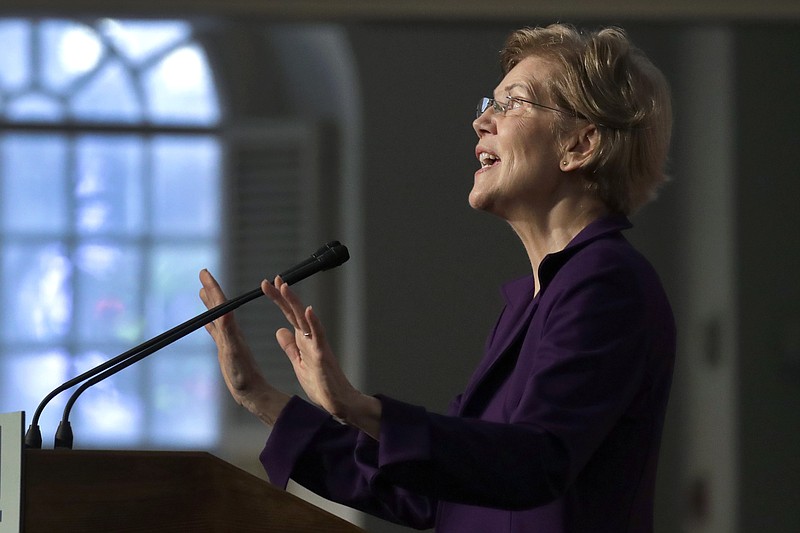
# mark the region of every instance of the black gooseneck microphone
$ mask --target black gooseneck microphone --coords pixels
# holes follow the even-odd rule
[[[82,382],[86,381],[67,402],[62,419],[56,434],[55,448],[72,448],[72,432],[68,419],[71,408],[77,398],[85,389],[133,364],[218,318],[263,295],[260,287],[225,302],[113,358],[62,384],[47,395],[40,403],[35,412],[25,436],[25,448],[41,448],[42,444],[41,432],[38,423],[42,410],[51,399],[62,392]],[[280,274],[281,278],[288,284],[296,283],[318,272],[338,267],[349,259],[348,249],[337,241],[331,241],[315,252],[311,257]]]

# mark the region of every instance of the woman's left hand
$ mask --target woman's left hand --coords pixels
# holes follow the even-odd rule
[[[299,382],[311,401],[315,403],[337,418],[364,431],[377,439],[379,431],[381,406],[380,401],[373,397],[364,395],[353,386],[344,374],[328,343],[325,331],[319,319],[312,308],[304,306],[297,296],[281,278],[277,277],[273,285],[266,280],[262,282],[262,290],[282,311],[295,331],[283,328],[276,332],[277,341],[289,359]]]

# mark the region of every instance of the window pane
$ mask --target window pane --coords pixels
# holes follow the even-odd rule
[[[98,38],[93,29],[85,25],[69,21],[49,20],[41,23],[40,28],[42,63],[42,81],[46,88],[58,93],[65,89],[68,85],[79,77],[96,68],[103,54],[103,44]]]
[[[162,136],[153,140],[153,232],[159,235],[175,235],[180,234],[211,237],[217,235],[221,221],[220,216],[219,180],[220,168],[220,152],[218,144],[213,137],[192,137]]]
[[[3,307],[14,311],[4,314],[2,323],[4,341],[59,341],[68,333],[72,318],[71,297],[71,265],[61,243],[46,243],[39,245],[6,245],[2,257]]]
[[[191,25],[180,21],[121,21],[105,19],[91,23],[50,19],[0,19],[0,115],[11,121],[48,122],[58,133],[0,133],[0,303],[9,309],[0,328],[0,409],[33,411],[47,393],[68,379],[205,311],[198,297],[197,273],[202,267],[218,271],[220,218],[220,149],[217,136],[123,134],[112,127],[145,121],[180,126],[216,125],[219,113],[215,88],[204,51],[192,43]],[[85,392],[74,406],[71,417],[77,446],[208,446],[214,443],[220,425],[216,394],[220,384],[213,342],[204,331],[200,331]],[[50,445],[68,394],[61,394],[50,403],[40,422],[46,446]],[[81,130],[82,120],[105,124],[89,131]]]
[[[143,81],[149,105],[151,119],[157,123],[194,123],[206,125],[216,124],[219,119],[219,110],[213,80],[205,54],[198,46],[186,46],[177,49],[145,73]]]
[[[80,137],[76,147],[76,224],[79,232],[85,234],[117,234],[128,235],[139,234],[144,230],[143,197],[143,172],[142,168],[143,154],[143,141],[137,137],[99,135]]]
[[[43,232],[64,231],[67,226],[66,192],[65,179],[67,146],[64,137],[58,135],[34,134],[16,134],[7,136],[2,141],[0,168],[3,184],[2,219],[3,229],[8,232]]]
[[[70,418],[75,440],[74,445],[77,448],[89,442],[96,446],[132,446],[141,441],[145,414],[144,402],[140,384],[141,365],[133,365],[90,387],[76,400]],[[87,351],[76,357],[76,375],[85,372],[118,354]],[[126,350],[120,348],[120,353]]]
[[[0,360],[0,411],[4,412],[26,410],[26,423],[30,422],[38,405],[47,394],[70,378],[69,371],[69,356],[64,350],[55,349],[36,351],[7,351]],[[66,399],[63,394],[54,398],[42,413],[39,424],[43,439],[44,447],[52,446],[54,436]]]
[[[215,353],[210,350],[200,354],[195,350],[188,351],[177,346],[154,357],[148,364],[152,386],[150,397],[154,403],[151,430],[153,444],[160,446],[193,447],[206,447],[214,444],[219,434],[219,373]]]
[[[28,84],[30,79],[30,48],[29,44],[30,22],[23,20],[11,20],[0,21],[0,43],[3,43],[3,52],[0,56],[0,88],[9,91],[15,91]]]
[[[126,123],[135,122],[141,120],[141,108],[130,72],[118,61],[110,61],[105,63],[101,71],[95,75],[91,81],[76,94],[72,101],[72,114],[81,119],[107,122],[112,121]]]
[[[84,341],[100,341],[119,340],[132,344],[140,338],[142,329],[140,297],[142,254],[135,246],[108,243],[94,243],[81,245],[76,252],[76,311],[75,316],[78,336]]]
[[[123,21],[111,19],[105,19],[98,24],[99,31],[109,39],[122,55],[135,63],[140,63],[155,54],[188,39],[191,35],[191,28],[189,24],[179,21]]]
[[[156,246],[153,251],[150,268],[151,289],[148,294],[147,310],[148,322],[148,337],[154,336],[188,320],[206,310],[198,296],[199,285],[198,276],[200,269],[207,268],[213,272],[217,270],[218,252],[218,244],[214,241],[195,245],[183,245],[173,244]],[[205,343],[208,339],[205,333],[202,329],[201,332],[189,336],[179,342]]]
[[[6,107],[6,114],[11,121],[53,121],[62,120],[64,116],[63,110],[59,102],[51,97],[40,93],[30,92],[9,100]]]

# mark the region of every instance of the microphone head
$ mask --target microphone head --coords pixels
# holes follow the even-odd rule
[[[324,247],[325,251],[320,254],[315,256],[320,265],[321,270],[328,270],[339,266],[345,262],[350,258],[347,248],[338,241],[331,241]]]
[[[321,247],[315,252],[311,256],[315,259],[317,259],[331,249],[337,246],[340,246],[340,242],[336,240],[327,243]]]
[[[281,275],[285,283],[290,285],[298,282],[318,272],[328,270],[339,266],[349,259],[349,254],[347,248],[337,241],[331,241],[320,249],[307,260]]]

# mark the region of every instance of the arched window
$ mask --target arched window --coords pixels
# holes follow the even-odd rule
[[[221,199],[220,109],[213,77],[203,49],[193,38],[191,24],[179,21],[17,19],[0,19],[0,201],[0,302],[4,308],[0,330],[0,411],[26,410],[29,417],[40,400],[60,383],[203,311],[197,295],[197,271],[219,266]],[[77,445],[116,447],[208,447],[215,443],[219,428],[218,373],[212,343],[202,330],[87,391],[74,406],[71,417]],[[44,411],[40,423],[47,447],[68,395],[62,393]]]

